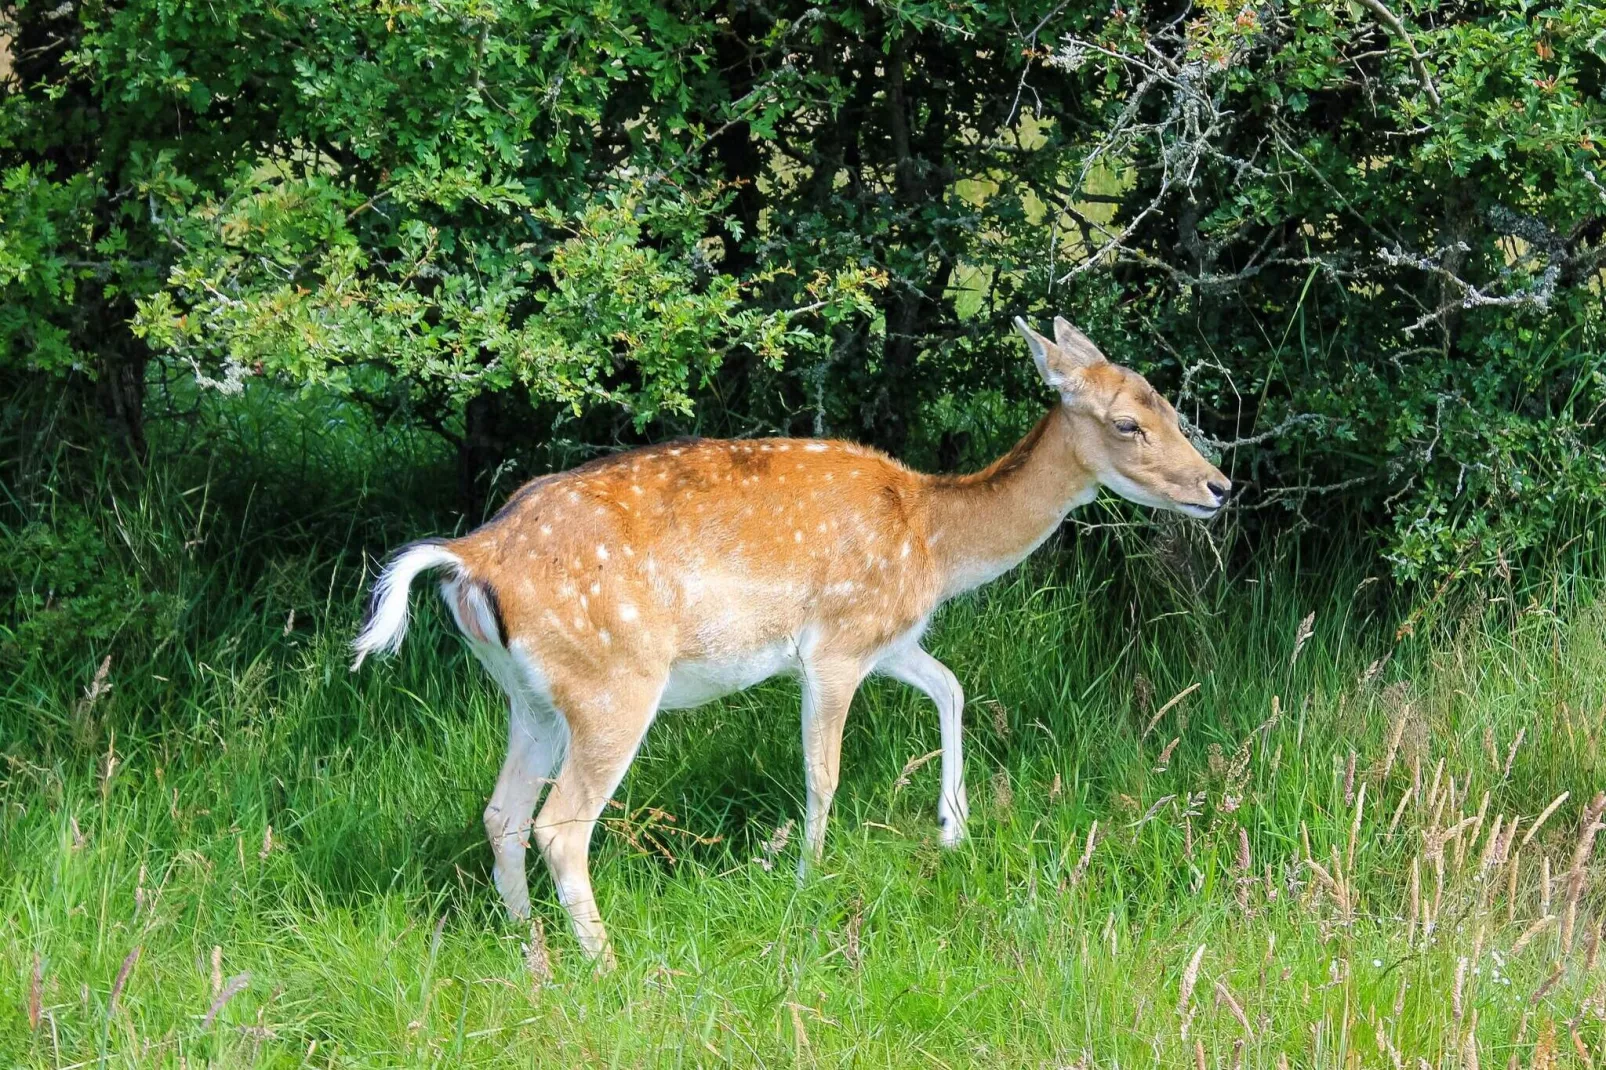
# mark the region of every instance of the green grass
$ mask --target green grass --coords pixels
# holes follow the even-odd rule
[[[802,885],[794,877],[798,831],[769,865],[765,845],[802,810],[796,686],[778,684],[658,721],[593,846],[593,878],[621,960],[616,973],[596,978],[574,945],[537,859],[531,872],[546,960],[499,910],[479,818],[502,756],[503,707],[428,599],[401,658],[346,672],[359,573],[327,546],[249,566],[278,536],[242,527],[227,550],[185,574],[181,638],[149,648],[127,638],[72,659],[25,656],[4,684],[0,728],[0,1054],[3,1065],[628,1066],[652,1065],[1213,1066],[1499,1065],[1601,1050],[1606,998],[1590,959],[1601,903],[1595,863],[1585,864],[1569,952],[1562,937],[1583,806],[1606,779],[1598,743],[1606,713],[1606,608],[1580,580],[1559,615],[1495,587],[1424,637],[1393,643],[1398,609],[1351,569],[1327,567],[1323,580],[1285,560],[1187,597],[1138,582],[1092,541],[951,606],[933,629],[932,646],[965,683],[972,840],[950,853],[935,842],[936,750],[937,717],[923,698],[890,682],[869,682],[855,702],[824,865]],[[1494,824],[1530,823],[1561,791],[1572,792],[1525,846],[1502,862]],[[110,691],[84,697],[95,664],[108,652]],[[1547,902],[1557,919],[1523,941]],[[1144,735],[1165,701],[1198,683]]]

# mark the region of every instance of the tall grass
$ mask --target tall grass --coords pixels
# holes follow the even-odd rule
[[[571,1065],[1407,1066],[1584,1065],[1600,1059],[1606,1003],[1599,953],[1602,902],[1593,847],[1606,705],[1606,608],[1583,575],[1540,602],[1525,593],[1559,577],[1512,577],[1436,613],[1434,626],[1397,638],[1411,611],[1353,565],[1278,559],[1226,579],[1122,566],[1116,547],[1089,537],[944,611],[931,643],[965,683],[972,840],[950,853],[935,844],[937,717],[924,699],[890,682],[869,682],[854,703],[824,866],[802,885],[793,876],[802,791],[796,686],[778,683],[657,722],[595,840],[593,877],[621,957],[619,971],[596,978],[575,947],[535,861],[536,924],[516,926],[501,916],[479,818],[501,757],[505,718],[496,695],[429,605],[399,660],[346,671],[365,546],[384,541],[359,518],[384,512],[386,487],[326,487],[322,513],[240,492],[224,507],[213,479],[109,491],[130,561],[145,555],[181,604],[163,636],[135,620],[103,642],[14,660],[0,702],[0,1061],[8,1065]]]

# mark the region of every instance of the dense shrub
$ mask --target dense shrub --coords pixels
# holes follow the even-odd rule
[[[479,493],[507,458],[538,464],[671,431],[843,433],[868,438],[929,464],[972,463],[1030,417],[1038,394],[1006,325],[1012,316],[1064,313],[1178,397],[1185,415],[1224,450],[1258,522],[1344,509],[1373,526],[1401,576],[1464,574],[1519,558],[1525,549],[1594,530],[1603,500],[1602,230],[1606,227],[1602,38],[1606,13],[1599,5],[1278,2],[1256,5],[945,4],[437,3],[130,3],[2,4],[12,68],[0,104],[0,355],[9,376],[65,376],[95,396],[139,451],[146,390],[178,373],[223,392],[285,388],[337,393],[387,418],[429,426],[458,449],[464,486]]]

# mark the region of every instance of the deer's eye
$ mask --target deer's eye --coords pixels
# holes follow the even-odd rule
[[[1122,435],[1133,435],[1137,433],[1141,430],[1140,425],[1135,421],[1130,419],[1122,418],[1114,421],[1115,430]]]

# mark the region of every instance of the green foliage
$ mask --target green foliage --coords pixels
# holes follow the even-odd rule
[[[1122,279],[1121,317],[1134,350],[1158,340],[1162,365],[1188,384],[1206,426],[1284,430],[1237,471],[1282,487],[1268,497],[1303,505],[1299,485],[1336,485],[1392,529],[1387,548],[1401,577],[1479,573],[1540,543],[1593,531],[1603,516],[1599,407],[1604,404],[1600,291],[1606,204],[1597,141],[1606,121],[1598,43],[1606,22],[1599,5],[1496,5],[1473,11],[1407,4],[1396,27],[1365,6],[1292,3],[1255,11],[1205,3],[1174,33],[1152,20],[1119,17],[1061,45],[1049,62],[1105,81],[1098,150],[1129,182],[1112,220],[1103,223],[1070,206],[1085,241]],[[1070,280],[1082,302],[1098,302],[1109,284],[1096,270]]]
[[[42,179],[27,163],[8,170],[0,183],[0,290],[6,298],[0,309],[0,360],[7,364],[26,364],[45,371],[63,372],[75,367],[76,359],[66,330],[48,315],[49,308],[73,305],[79,278],[69,259],[80,236],[60,231],[78,217],[89,194],[87,177],[80,175],[63,184]]]
[[[752,307],[743,292],[774,277],[774,270],[747,281],[721,274],[699,279],[697,204],[644,200],[640,182],[587,206],[574,218],[510,190],[476,192],[481,204],[507,212],[506,224],[540,240],[506,247],[464,246],[461,233],[447,243],[439,229],[415,220],[405,229],[394,260],[377,266],[347,222],[367,210],[321,177],[302,184],[275,182],[204,220],[227,238],[222,246],[207,245],[204,233],[173,269],[170,287],[142,303],[134,333],[199,368],[210,368],[222,351],[223,376],[201,380],[231,393],[242,388],[245,374],[265,374],[345,392],[380,352],[387,370],[409,381],[438,387],[455,401],[516,387],[580,414],[590,407],[613,404],[631,415],[638,428],[665,413],[688,414],[729,350],[740,345],[774,368],[791,355],[819,350],[818,336],[792,315]],[[811,312],[828,320],[868,309],[867,291],[879,282],[872,269],[849,269],[814,280]]]
[[[10,604],[11,623],[0,646],[0,662],[15,668],[34,656],[61,664],[70,652],[110,648],[132,630],[142,641],[154,636],[173,637],[183,602],[172,592],[152,588],[153,579],[107,541],[106,533],[77,506],[67,506],[48,522],[36,521],[4,535],[5,558],[0,568],[0,591]]]
[[[977,463],[1029,418],[1040,392],[1007,326],[1014,316],[1071,315],[1117,358],[1145,370],[1221,448],[1259,528],[1360,515],[1403,577],[1476,575],[1597,526],[1601,518],[1602,303],[1606,12],[1594,3],[1369,6],[1290,0],[1253,9],[1213,0],[1182,8],[983,3],[708,5],[620,3],[208,4],[137,1],[119,6],[9,6],[15,70],[0,99],[0,360],[11,370],[122,384],[109,403],[125,421],[139,416],[138,385],[183,376],[224,391],[288,389],[332,394],[441,434],[473,481],[512,458],[533,465],[670,433],[832,432],[871,440],[922,463]]]

